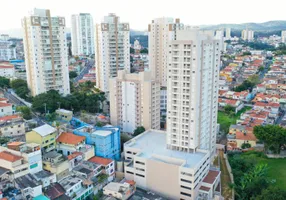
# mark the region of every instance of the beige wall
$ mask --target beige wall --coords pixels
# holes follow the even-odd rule
[[[180,199],[179,170],[179,166],[175,165],[171,165],[166,163],[148,159],[146,163],[148,168],[147,169],[146,173],[147,179],[147,187],[151,189],[157,193],[165,196],[172,199]]]

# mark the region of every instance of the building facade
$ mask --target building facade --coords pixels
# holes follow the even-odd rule
[[[74,56],[77,55],[89,55],[94,54],[94,29],[93,20],[92,16],[88,13],[82,13],[78,14],[72,15],[71,20],[71,31],[72,49],[72,53]]]
[[[149,68],[152,73],[153,78],[155,78],[160,81],[161,86],[167,86],[167,63],[168,45],[169,41],[176,39],[176,34],[177,30],[183,30],[184,26],[180,21],[180,19],[166,18],[157,18],[153,20],[152,19],[152,23],[148,25],[148,36]]]
[[[12,42],[8,41],[9,38],[5,37],[1,37],[0,40],[0,61],[8,61],[12,59],[16,59],[16,49]]]
[[[105,92],[109,91],[109,78],[116,77],[119,70],[124,70],[130,71],[130,44],[129,39],[130,35],[128,23],[121,23],[119,17],[114,14],[110,14],[104,17],[104,19],[102,23],[96,25],[95,34],[95,51],[96,73],[96,86],[101,90]]]
[[[242,39],[245,40],[252,41],[254,38],[254,31],[246,29],[247,30],[243,30],[241,36]]]
[[[226,40],[227,40],[231,39],[231,28],[226,28],[226,35],[225,36]]]
[[[170,149],[186,151],[194,151],[198,148],[208,150],[214,154],[215,144],[217,120],[218,88],[220,57],[219,41],[208,35],[202,33],[197,29],[190,30],[180,31],[177,35],[177,40],[172,42],[169,52],[169,69],[168,78],[167,117],[167,144]]]
[[[286,31],[284,30],[285,31],[281,31],[281,41],[282,43],[286,43]]]
[[[50,10],[36,9],[35,8],[31,16],[23,17],[22,24],[24,35],[23,40],[24,46],[26,70],[27,74],[27,82],[33,96],[46,92],[52,89],[57,90],[62,94],[66,95],[70,93],[68,66],[67,44],[66,37],[65,18],[61,17],[51,17]]]
[[[160,129],[160,85],[158,80],[153,79],[150,72],[141,72],[137,74],[132,73],[132,74],[122,70],[118,72],[117,78],[112,78],[109,83],[110,89],[110,114],[111,124],[115,126],[120,126],[123,132],[133,133],[137,127],[142,126],[146,129]]]
[[[214,39],[213,35],[201,31],[197,28],[188,28],[188,30],[181,30],[177,32],[177,38],[170,43],[168,47],[167,100],[167,131],[149,130],[132,139],[124,144],[124,154],[127,161],[125,165],[125,175],[126,179],[135,181],[138,186],[155,192],[169,199],[183,199],[187,200],[220,198],[220,171],[211,167],[211,163],[215,150],[215,146],[217,126],[217,108],[220,53],[219,41]]]
[[[15,74],[15,70],[14,65],[7,62],[3,62],[5,63],[0,63],[0,76],[8,78],[14,78]],[[1,61],[1,57],[0,59]]]

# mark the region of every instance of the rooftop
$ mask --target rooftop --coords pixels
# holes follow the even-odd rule
[[[42,170],[38,172],[33,175],[37,177],[35,178],[43,179],[41,178],[46,178],[54,175],[48,171],[44,170]]]
[[[72,160],[72,159],[77,157],[81,155],[83,155],[83,153],[81,152],[73,152],[73,153],[67,156],[68,160]]]
[[[64,177],[66,178],[60,180],[59,183],[60,184],[62,185],[65,190],[68,190],[76,184],[81,183],[82,181],[82,179],[81,179],[75,175],[71,175],[73,176]]]
[[[5,160],[11,162],[13,162],[23,159],[23,157],[15,155],[9,152],[5,151],[1,152],[0,153],[0,159]]]
[[[43,125],[32,130],[34,131],[41,135],[43,137],[55,132],[56,132],[56,129],[53,127],[47,124]]]
[[[57,142],[61,142],[62,143],[75,145],[84,141],[85,141],[85,137],[83,136],[79,136],[72,133],[67,132],[63,132],[57,139]]]
[[[12,104],[8,103],[4,103],[0,102],[0,107],[5,107],[12,106]]]
[[[126,192],[126,189],[127,191],[130,185],[126,183],[121,184],[123,183],[110,182],[110,183],[106,185],[103,189],[105,189],[117,192],[124,193]]]
[[[102,165],[106,166],[107,165],[111,163],[112,162],[114,161],[112,160],[107,158],[97,157],[99,156],[95,156],[91,158],[87,161]]]
[[[55,111],[58,112],[59,112],[67,114],[72,114],[72,111],[64,109],[59,109]]]
[[[51,199],[55,199],[60,197],[65,194],[65,190],[60,184],[56,182],[56,183],[51,184],[46,190],[44,193],[45,193],[45,195]]]
[[[142,152],[136,155],[154,160],[157,160],[163,162],[168,162],[168,163],[181,166],[184,160],[186,162],[183,167],[188,167],[192,168],[198,165],[201,160],[206,156],[206,153],[201,152],[191,153],[167,149],[166,138],[166,133],[162,131],[153,130],[149,130],[144,133],[143,133],[124,144],[125,149],[127,147],[138,149]],[[166,159],[162,160],[155,156],[157,155],[171,158],[177,160],[170,161],[170,159]],[[179,163],[178,159],[180,159]]]
[[[210,170],[209,171],[207,175],[203,180],[203,182],[210,184],[213,184],[218,176],[220,175],[220,171]]]
[[[0,167],[0,177],[4,174],[5,174],[11,170],[4,168]]]
[[[92,134],[100,136],[105,137],[111,134],[112,134],[112,132],[108,130],[97,130],[92,133]]]
[[[50,199],[43,195],[39,195],[39,196],[33,198],[33,200],[50,200]]]
[[[39,186],[40,184],[30,173],[28,174],[27,174],[23,176],[16,178],[15,181],[19,188],[21,189],[25,189],[29,187],[33,188]]]

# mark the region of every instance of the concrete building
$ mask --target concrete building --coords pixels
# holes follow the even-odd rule
[[[136,190],[135,183],[133,180],[131,183],[123,182],[125,183],[120,183],[112,182],[106,185],[103,189],[103,194],[106,195],[115,197],[117,199],[123,200],[127,200],[130,196],[134,194],[135,190]]]
[[[254,38],[254,31],[246,29],[247,30],[243,30],[241,34],[241,38],[244,40],[252,41]]]
[[[57,90],[62,94],[66,95],[70,93],[68,66],[68,62],[66,34],[65,18],[61,17],[51,17],[50,10],[38,9],[34,9],[33,13],[29,16],[23,18],[22,24],[24,35],[23,39],[25,56],[25,60],[28,86],[33,96],[46,92],[52,89]]]
[[[59,119],[64,121],[68,121],[68,122],[72,120],[73,115],[73,111],[62,109],[58,109],[55,111]]]
[[[13,105],[9,103],[8,103],[8,100],[4,98],[2,98],[0,99],[0,117],[9,116],[13,115],[14,112],[13,112],[13,108],[12,109]],[[1,101],[1,99],[4,101]],[[5,99],[5,100],[2,99]]]
[[[11,142],[5,147],[1,146],[0,149],[1,153],[3,151],[8,152],[16,156],[24,157],[23,158],[23,162],[28,164],[29,168],[28,167],[29,173],[33,174],[38,172],[42,170],[42,157],[40,147],[39,145],[34,143],[15,142]]]
[[[71,175],[73,176],[69,176],[59,181],[59,184],[64,188],[66,192],[65,194],[68,196],[73,200],[82,199],[86,199],[93,191],[93,187],[92,182],[85,182],[79,177],[75,175]]]
[[[12,42],[8,41],[9,37],[10,36],[4,35],[3,34],[3,38],[1,34],[1,36],[0,41],[0,61],[8,61],[12,59],[16,59],[16,47],[12,45],[14,44]]]
[[[83,136],[79,136],[72,133],[64,132],[57,138],[57,150],[61,152],[64,156],[68,156],[72,154],[74,152],[81,152],[84,158],[84,160],[87,160],[94,156],[94,146],[88,145],[85,142],[85,137]]]
[[[43,125],[34,129],[32,129],[32,131],[26,133],[26,139],[27,143],[35,143],[40,145],[43,152],[48,152],[54,150],[56,147],[56,142],[57,130],[51,126],[47,124]]]
[[[160,86],[159,81],[157,81],[151,77],[151,72],[141,72],[137,74],[133,73],[128,73],[123,70],[118,72],[118,77],[110,79],[110,84],[109,82],[110,90],[110,114],[111,124],[115,126],[120,126],[122,132],[133,133],[137,127],[142,126],[146,129],[160,129]]]
[[[19,188],[21,192],[22,198],[27,200],[29,199],[33,199],[38,196],[42,194],[42,186],[39,181],[38,181],[30,174],[26,174],[26,175],[16,178],[14,182],[15,182],[16,189],[17,188]]]
[[[95,154],[96,156],[100,156],[104,158],[116,159],[116,160],[120,159],[120,150],[121,146],[120,139],[120,129],[117,127],[108,126],[100,127],[93,127],[88,125],[75,129],[73,133],[80,136],[84,136],[86,138],[85,141],[86,144],[94,146]]]
[[[15,74],[15,70],[14,65],[7,62],[2,62],[4,63],[0,63],[0,76],[8,78],[14,78]]]
[[[85,55],[89,55],[94,54],[94,29],[93,20],[92,16],[88,13],[82,13],[78,14],[72,15],[71,20],[71,34],[72,48],[72,52],[73,56]]]
[[[124,144],[124,151],[125,159],[130,161],[125,164],[125,175],[126,179],[135,181],[138,186],[155,192],[169,199],[179,199],[192,200],[201,197],[208,199],[219,198],[220,194],[220,172],[210,167],[211,161],[215,152],[215,146],[217,126],[217,109],[219,69],[220,57],[219,41],[214,39],[212,35],[202,32],[196,28],[186,30],[181,30],[177,32],[177,38],[171,42],[168,49],[168,53],[167,110],[167,132],[150,130],[143,133]]]
[[[286,43],[286,31],[284,30],[285,31],[281,31],[281,41],[282,43]]]
[[[119,70],[124,70],[130,71],[130,48],[129,35],[130,35],[128,23],[121,23],[119,17],[112,13],[105,17],[102,23],[96,25],[95,34],[95,51],[96,75],[96,87],[105,92],[109,91],[109,78],[117,76]]]
[[[219,41],[219,45],[220,51],[224,51],[225,47],[224,49],[224,30],[222,29],[218,30],[216,30],[215,35],[215,39]]]
[[[109,182],[113,181],[113,180],[115,177],[115,161],[107,158],[97,157],[99,156],[95,156],[88,160],[88,161],[102,166],[103,171],[101,172],[103,173],[107,175],[108,175],[108,180]]]
[[[21,117],[17,115],[12,115],[8,116],[0,117],[0,135],[4,137],[14,138],[19,136],[23,136],[25,133],[25,122],[22,117]]]
[[[183,30],[184,26],[180,21],[180,19],[167,18],[163,17],[164,18],[157,18],[153,20],[151,24],[148,25],[148,38],[149,68],[152,73],[152,77],[160,81],[161,86],[167,86],[167,63],[168,45],[171,40],[176,40],[176,34],[177,30]]]
[[[227,40],[231,39],[231,28],[226,28],[226,32],[225,39]]]

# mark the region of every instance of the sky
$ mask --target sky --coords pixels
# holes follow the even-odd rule
[[[167,17],[180,18],[182,23],[190,25],[207,25],[225,23],[231,23],[264,22],[272,20],[286,20],[285,8],[286,4],[285,0],[273,0],[269,1],[255,0],[167,0],[15,0],[11,0],[1,4],[0,21],[0,34],[8,30],[21,28],[21,18],[28,15],[29,11],[33,10],[33,8],[38,8],[51,9],[51,16],[62,16],[66,17],[67,27],[70,27],[71,14],[84,13],[91,13],[94,19],[95,23],[101,21],[103,17],[109,13],[116,13],[120,18],[122,22],[129,22],[131,29],[140,30],[146,30],[152,19],[159,17]]]

